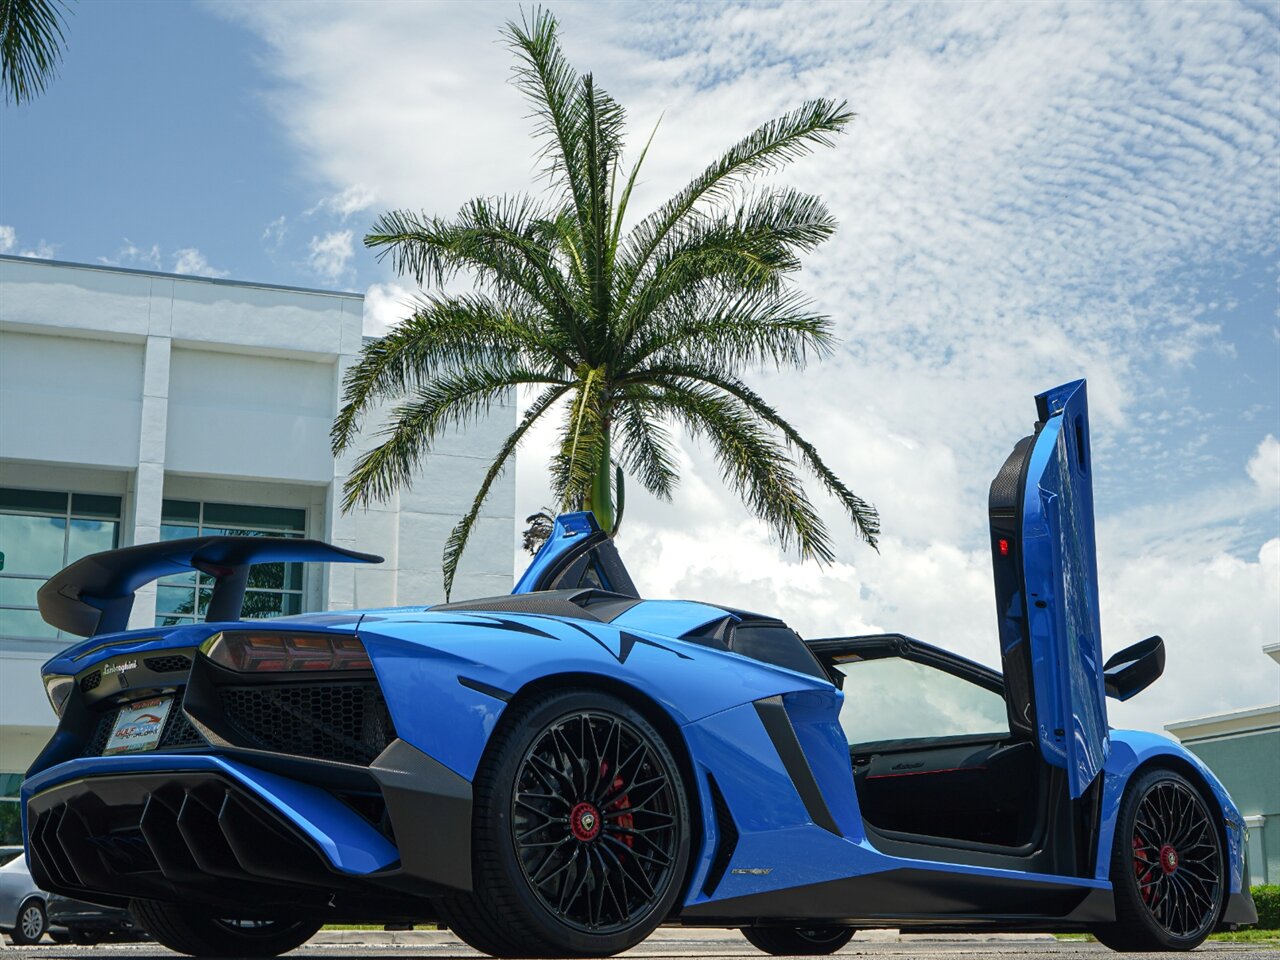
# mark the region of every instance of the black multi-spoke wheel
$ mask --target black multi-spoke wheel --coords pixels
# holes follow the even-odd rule
[[[674,775],[659,758],[655,748],[638,728],[613,713],[586,710],[564,717],[543,731],[526,752],[518,772],[511,810],[515,847],[525,879],[545,906],[564,923],[589,933],[607,933],[624,929],[650,910],[659,893],[668,886],[680,833],[677,822]]]
[[[674,756],[651,724],[628,704],[611,696],[579,690],[557,692],[514,706],[493,739],[474,783],[473,894],[441,903],[442,919],[471,946],[496,956],[611,955],[643,940],[667,916],[679,891],[688,862],[689,818],[684,786]]]
[[[1188,950],[1200,944],[1212,931],[1221,913],[1225,892],[1222,843],[1218,825],[1200,791],[1185,778],[1169,770],[1152,770],[1138,778],[1127,790],[1118,816],[1111,869],[1116,905],[1116,923],[1099,926],[1095,932],[1101,941],[1116,950]]]
[[[811,927],[744,927],[741,932],[752,945],[769,954],[780,956],[817,956],[835,953],[851,940],[855,932],[854,928],[843,926],[815,926]]]

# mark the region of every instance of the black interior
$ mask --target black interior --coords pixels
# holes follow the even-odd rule
[[[952,738],[944,740],[892,741],[853,745],[851,752],[857,795],[864,819],[880,831],[1019,849],[1034,842],[1038,831],[1041,766],[1037,750],[1031,742],[1006,740],[994,742],[980,738]]]

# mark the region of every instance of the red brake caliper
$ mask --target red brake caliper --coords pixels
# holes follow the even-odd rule
[[[606,808],[610,811],[630,809],[629,794],[625,793]],[[624,814],[616,818],[616,824],[621,828],[629,831],[634,829],[634,817],[630,814]],[[634,836],[630,833],[625,833],[620,839],[629,849],[634,847]],[[609,791],[615,791],[623,786],[623,779],[619,776],[614,778]],[[608,765],[606,761],[601,761],[600,779],[605,779],[608,774]]]
[[[1138,835],[1135,833],[1132,842],[1134,853],[1134,868],[1141,895],[1146,903],[1150,906],[1154,893],[1154,885],[1149,882],[1155,866],[1146,855]]]

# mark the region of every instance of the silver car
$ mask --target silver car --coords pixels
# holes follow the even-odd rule
[[[21,945],[33,944],[39,941],[47,931],[47,919],[45,903],[46,894],[36,886],[28,870],[24,857],[19,855],[0,867],[0,931],[7,933],[14,944]]]

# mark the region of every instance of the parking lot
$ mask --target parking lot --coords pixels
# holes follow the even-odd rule
[[[1097,958],[1115,955],[1097,943],[1059,941],[1049,937],[1035,936],[962,937],[900,936],[895,931],[870,931],[860,934],[836,956],[864,956],[923,960],[990,957],[1006,960],[1021,958]],[[378,931],[322,931],[315,939],[289,956],[300,958],[366,960],[407,960],[418,957],[443,960],[481,956],[445,932],[416,931],[405,933],[385,933]],[[633,958],[695,957],[710,960],[721,958],[764,958],[735,931],[670,929],[657,931],[646,943],[622,956]],[[0,960],[88,960],[99,957],[109,960],[149,960],[176,956],[152,943],[106,944],[90,947],[59,946],[47,943],[32,947],[0,946]],[[1192,954],[1246,960],[1263,957],[1274,960],[1280,953],[1274,946],[1240,943],[1207,943]],[[1174,957],[1178,954],[1130,954],[1136,958],[1153,956]]]

